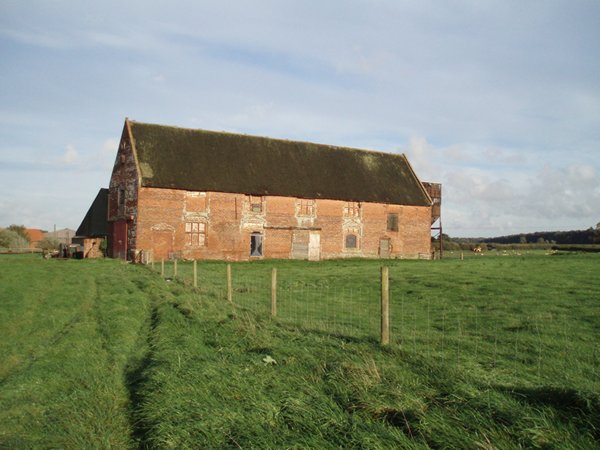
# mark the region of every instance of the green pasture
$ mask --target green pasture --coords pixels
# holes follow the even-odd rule
[[[269,261],[232,264],[232,305],[227,302],[226,263],[197,262],[198,288],[192,287],[192,262],[178,262],[175,277],[173,262],[167,263],[163,277],[159,261],[152,266],[137,266],[113,260],[46,261],[35,255],[0,256],[0,447],[125,448],[596,448],[600,443],[600,384],[598,340],[600,333],[600,255],[529,253],[455,257],[439,261],[390,261],[391,345],[379,345],[380,261],[327,261],[323,262]],[[277,268],[277,317],[271,317],[271,268]]]

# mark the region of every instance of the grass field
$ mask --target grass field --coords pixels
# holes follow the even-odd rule
[[[600,255],[534,253],[529,255],[489,256],[437,261],[390,261],[392,344],[379,346],[379,261],[330,261],[318,263],[275,261],[233,264],[233,306],[226,303],[225,263],[198,263],[199,288],[191,288],[191,263],[179,263],[175,280],[172,265],[166,266],[166,280],[160,277],[160,265],[152,269],[110,260],[82,261],[45,261],[34,255],[0,256],[0,447],[242,448],[594,448],[600,445],[600,353],[597,348],[600,329]],[[271,267],[278,269],[278,318],[270,319]]]

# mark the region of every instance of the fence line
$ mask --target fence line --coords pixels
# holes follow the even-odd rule
[[[272,319],[283,325],[338,336],[344,339],[370,340],[398,346],[407,357],[420,358],[452,369],[494,373],[497,380],[508,382],[517,379],[525,383],[539,383],[573,378],[590,379],[598,383],[599,352],[594,345],[582,350],[577,339],[572,339],[580,326],[566,311],[546,311],[542,309],[534,314],[519,314],[518,300],[507,296],[496,296],[493,303],[473,303],[468,300],[449,302],[439,294],[431,295],[417,292],[415,286],[427,286],[432,283],[429,274],[404,275],[398,266],[387,271],[388,336],[384,334],[384,288],[386,270],[382,269],[379,275],[357,273],[354,277],[342,280],[322,275],[317,271],[304,273],[305,267],[296,270],[289,266],[246,265],[204,264],[198,274],[195,263],[180,262],[177,272],[164,268],[173,264],[161,260],[161,273],[177,273],[178,280],[191,286],[196,285],[200,294]]]

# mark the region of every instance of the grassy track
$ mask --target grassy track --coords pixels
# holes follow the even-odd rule
[[[199,263],[200,287],[196,290],[178,280],[163,281],[157,272],[113,261],[45,261],[29,256],[0,257],[0,327],[3,337],[0,347],[0,447],[297,448],[593,448],[600,445],[600,352],[596,349],[600,328],[600,255],[539,255],[523,257],[486,257],[441,261],[390,261],[392,310],[392,344],[384,349],[377,344],[379,261],[334,261],[319,263],[270,261],[234,264],[234,307],[226,303],[224,263]],[[270,269],[278,267],[279,289],[278,319],[270,319]],[[191,283],[191,264],[178,264],[178,279]]]
[[[124,271],[121,264],[108,261],[98,261],[82,264],[72,261],[42,261],[40,257],[16,256],[0,258],[0,327],[3,337],[0,346],[0,447],[67,447],[71,448],[102,447],[130,447],[133,441],[128,374],[133,373],[147,350],[145,331],[149,320],[149,300],[139,289],[135,271]]]

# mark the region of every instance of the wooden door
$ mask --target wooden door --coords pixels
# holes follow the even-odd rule
[[[380,241],[379,250],[380,258],[384,259],[388,259],[390,256],[390,240],[386,238],[381,238]]]
[[[309,235],[308,256],[309,261],[320,261],[320,234],[311,232]]]
[[[112,246],[111,250],[113,258],[127,259],[127,221],[117,221],[112,223],[111,242]]]
[[[304,230],[294,230],[292,237],[292,259],[301,259],[306,260],[308,257],[309,239],[309,235],[308,231]]]

